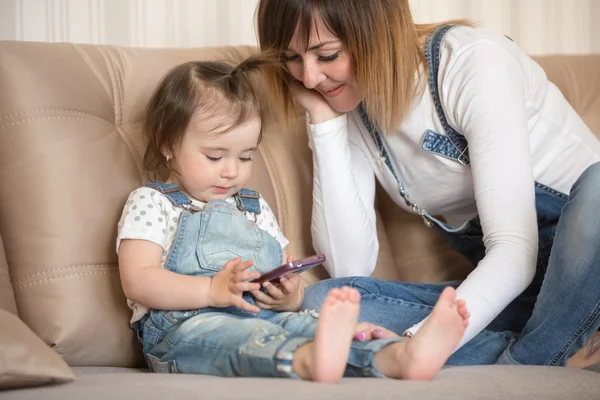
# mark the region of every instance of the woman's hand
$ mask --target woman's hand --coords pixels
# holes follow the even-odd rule
[[[317,90],[307,89],[300,81],[294,80],[289,83],[290,90],[292,94],[298,102],[308,113],[310,117],[310,124],[317,124],[333,119],[342,115],[342,113],[339,113],[332,109],[324,97]]]
[[[268,293],[257,290],[251,292],[255,298],[257,305],[262,308],[277,311],[296,311],[299,307],[303,300],[304,294],[304,286],[301,278],[299,274],[295,274],[289,278],[281,277],[279,283],[275,285],[269,282],[262,283]],[[291,262],[295,259],[290,255],[287,262]]]
[[[247,281],[260,277],[259,271],[246,271],[254,264],[252,260],[241,262],[241,256],[227,262],[221,271],[220,271],[211,279],[208,302],[209,306],[221,308],[232,306],[236,306],[244,310],[255,313],[260,312],[260,308],[250,304],[242,298],[243,292],[248,291],[255,291],[260,289],[260,284],[248,282]]]

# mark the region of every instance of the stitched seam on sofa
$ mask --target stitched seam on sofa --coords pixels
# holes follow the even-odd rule
[[[113,109],[115,121],[115,125],[121,125],[123,120],[122,121],[121,105],[122,99],[121,92],[119,89],[116,77],[117,75],[112,63],[108,60],[106,49],[103,47],[98,47],[98,50],[101,55],[103,59],[108,72],[112,89],[112,97]]]
[[[57,268],[50,269],[42,271],[32,274],[13,280],[12,284],[16,284],[27,279],[46,274],[53,272],[62,271],[71,269],[82,268],[118,268],[118,264],[89,264],[85,265],[76,265],[68,266]]]
[[[283,232],[287,232],[287,228],[289,224],[288,215],[284,190],[282,188],[280,178],[276,172],[277,168],[273,168],[273,159],[269,156],[267,151],[263,151],[261,147],[257,150],[263,159],[274,189],[276,199],[278,214],[278,223]]]
[[[119,86],[118,74],[112,63],[109,62],[106,50],[99,46],[99,51],[102,56],[109,73],[110,82],[112,87],[112,99],[116,130],[124,141],[130,152],[137,170],[140,182],[144,181],[143,177],[145,173],[143,166],[143,155],[144,151],[136,146],[135,141],[130,139],[126,134],[125,130],[121,129],[123,122],[123,113],[124,93],[120,84]],[[119,57],[124,65],[124,60],[121,52],[119,52]]]
[[[100,83],[103,83],[103,80],[101,79],[102,75],[94,66],[95,66],[95,64],[91,62],[87,54],[84,53],[79,45],[73,44],[73,48],[82,59]],[[111,84],[113,84],[112,79],[111,80]],[[102,59],[105,59],[104,55]],[[113,88],[113,93],[114,91],[114,86]],[[115,117],[116,119],[116,114]]]
[[[112,122],[105,119],[96,115],[79,111],[69,109],[53,108],[43,108],[41,109],[34,109],[22,111],[0,117],[0,120],[11,118],[17,116],[34,113],[49,112],[65,112],[92,117],[110,124],[112,124]]]
[[[0,129],[3,128],[28,122],[39,120],[76,120],[87,121],[98,124],[109,125],[114,128],[114,124],[103,121],[96,120],[89,118],[65,117],[59,117],[53,116],[55,117],[37,117],[16,121],[6,124],[0,125]]]
[[[130,153],[135,165],[138,172],[138,176],[142,184],[143,182],[144,170],[142,166],[143,161],[142,158],[142,153],[136,146],[133,140],[130,140],[128,136],[126,135],[124,131],[120,126],[116,126],[116,130],[119,135],[124,142],[128,149]]]
[[[8,272],[9,271],[0,270],[0,279],[4,280],[10,283],[10,278]]]
[[[70,274],[49,278],[44,279],[36,281],[20,286],[14,287],[14,291],[15,293],[30,286],[47,283],[50,281],[80,276],[104,275],[109,274],[118,273],[118,269],[114,271],[102,271],[92,272],[78,273]]]

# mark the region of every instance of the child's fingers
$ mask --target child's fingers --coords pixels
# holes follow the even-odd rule
[[[264,284],[263,282],[263,287],[267,290],[270,296],[276,300],[280,300],[284,297],[284,293],[270,282],[265,282]]]
[[[239,256],[235,258],[226,262],[224,266],[223,265],[223,270],[230,270],[234,269],[234,267],[240,263],[241,259]]]
[[[260,312],[260,308],[257,306],[251,304],[244,300],[243,298],[239,297],[234,297],[232,301],[233,305],[238,307],[246,311],[248,311],[257,314]]]
[[[287,263],[289,263],[293,261],[294,261],[294,257],[293,255],[289,255],[287,258]]]
[[[256,301],[257,306],[261,308],[262,309],[269,310],[275,307],[269,304],[263,303],[259,301]]]
[[[253,260],[246,260],[234,266],[234,272],[241,272],[253,266],[254,264]]]
[[[298,284],[294,284],[291,280],[284,278],[286,277],[281,277],[280,280],[279,287],[282,288],[284,293],[287,294],[293,293],[296,289]]]
[[[258,283],[246,282],[238,282],[236,283],[232,283],[230,286],[231,292],[236,294],[240,294],[244,292],[249,292],[257,290],[261,289],[260,288],[260,284]]]
[[[260,276],[260,272],[256,271],[243,271],[241,272],[237,272],[233,274],[231,278],[233,282],[237,283],[238,282],[242,282],[259,278]]]
[[[270,306],[274,304],[274,299],[260,290],[256,290],[251,292],[258,304],[259,302],[265,305],[266,305]],[[263,306],[260,307],[264,308]]]

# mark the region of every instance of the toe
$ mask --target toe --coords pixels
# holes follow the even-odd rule
[[[447,302],[450,303],[454,303],[456,298],[456,292],[454,288],[452,287],[446,287],[442,292],[440,296],[439,301]]]

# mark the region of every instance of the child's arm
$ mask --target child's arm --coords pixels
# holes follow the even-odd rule
[[[127,239],[121,241],[118,253],[121,282],[126,298],[149,308],[165,310],[185,310],[202,308],[211,306],[216,307],[225,307],[234,305],[250,312],[260,312],[258,308],[244,301],[241,296],[244,291],[259,289],[259,284],[251,283],[245,281],[257,278],[260,274],[256,272],[245,271],[253,265],[252,261],[240,262],[239,258],[229,261],[220,272],[212,278],[182,275],[167,270],[160,267],[163,248],[157,244],[144,240]]]

